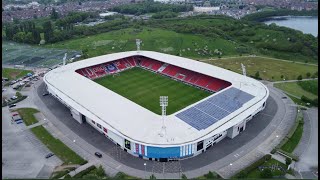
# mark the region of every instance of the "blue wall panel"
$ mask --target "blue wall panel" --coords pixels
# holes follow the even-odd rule
[[[180,147],[161,148],[157,147],[152,147],[148,146],[147,149],[147,157],[154,158],[176,158],[180,157]]]

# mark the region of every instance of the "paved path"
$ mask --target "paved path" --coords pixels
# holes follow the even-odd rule
[[[89,162],[75,169],[75,170],[70,172],[69,175],[72,177],[84,170],[90,167],[91,166],[97,166],[98,164],[98,162],[96,161],[93,161]]]
[[[294,82],[305,81],[318,80],[318,78],[309,78],[309,79],[295,80],[290,80],[278,81],[270,82],[274,84],[279,83],[285,83]]]
[[[305,178],[310,179],[318,178],[317,171],[318,173],[318,160],[317,162],[318,156],[318,108],[311,108],[303,112],[304,118],[304,128],[303,135],[299,143],[297,148],[295,149],[293,153],[300,156],[298,161],[295,165],[294,167],[296,171],[298,171],[301,178]]]

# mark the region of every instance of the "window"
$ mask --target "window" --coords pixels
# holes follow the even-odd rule
[[[197,143],[197,151],[201,150],[202,148],[203,150],[203,141],[201,141]]]
[[[214,137],[214,141],[221,137],[222,135],[223,134],[220,134],[216,135],[216,137]]]
[[[92,123],[95,124],[95,121],[92,120]]]
[[[106,133],[108,133],[106,128],[104,127],[103,126],[103,131]]]
[[[129,141],[125,139],[125,148],[126,148],[130,150],[131,150],[131,148],[130,141]]]
[[[98,123],[97,124],[97,125],[101,130],[102,126]]]

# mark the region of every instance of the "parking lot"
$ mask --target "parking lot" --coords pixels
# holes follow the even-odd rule
[[[53,156],[47,159],[44,157],[50,152],[32,133],[29,129],[28,130],[23,122],[18,124],[12,120],[11,114],[8,107],[3,107],[2,110],[2,154],[3,152],[2,161],[2,178],[49,178],[55,166],[59,165],[63,162],[55,156]]]

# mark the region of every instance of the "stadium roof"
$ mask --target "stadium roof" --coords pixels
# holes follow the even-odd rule
[[[52,70],[46,74],[44,79],[47,84],[51,86],[55,93],[66,103],[89,118],[97,122],[116,133],[121,135],[134,142],[167,147],[186,144],[207,138],[221,132],[245,119],[249,115],[253,113],[252,107],[258,102],[265,101],[269,94],[268,89],[260,82],[248,77],[211,65],[186,58],[150,51],[130,51],[100,56],[72,63]],[[165,121],[166,129],[166,136],[161,138],[160,134],[162,123],[161,116],[150,111],[114,92],[75,72],[78,69],[136,55],[140,55],[194,71],[224,80],[233,84],[229,87],[181,110],[166,117]],[[231,88],[236,88],[253,96],[253,98],[246,102],[241,107],[206,129],[198,130],[176,117],[177,114],[195,105],[227,90]],[[246,110],[251,107],[250,111]]]

